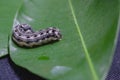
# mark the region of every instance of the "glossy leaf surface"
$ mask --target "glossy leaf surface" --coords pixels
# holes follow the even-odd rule
[[[17,24],[21,24],[23,23],[30,24],[34,30],[37,30],[45,28],[52,26],[58,27],[61,31],[63,36],[63,38],[61,41],[51,44],[29,49],[24,48],[16,46],[10,39],[10,45],[9,43],[10,51],[10,55],[12,59],[17,65],[21,66],[38,75],[48,79],[57,80],[104,80],[110,66],[110,61],[112,60],[112,56],[114,52],[115,45],[114,43],[116,39],[117,32],[118,18],[119,14],[118,13],[118,1],[116,0],[62,0],[24,0],[23,4],[20,9],[16,15],[14,23],[14,27]]]

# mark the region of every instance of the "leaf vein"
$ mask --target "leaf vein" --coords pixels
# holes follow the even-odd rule
[[[76,18],[73,6],[71,0],[68,0],[68,1],[70,8],[74,21],[75,24],[80,38],[82,44],[85,54],[87,60],[91,71],[92,73],[93,79],[95,80],[99,80],[97,75],[93,64],[88,51],[84,41],[84,39],[81,32],[79,25],[77,21],[77,18]]]

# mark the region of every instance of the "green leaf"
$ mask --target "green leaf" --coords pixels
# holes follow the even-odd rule
[[[10,55],[13,61],[18,65],[25,68],[30,71],[38,75],[48,79],[57,80],[104,80],[110,66],[110,65],[116,44],[114,42],[116,41],[118,16],[119,16],[118,4],[118,0],[63,0],[25,0],[22,6],[16,15],[14,23],[14,26],[19,23],[26,23],[32,25],[32,27],[36,30],[42,29],[50,26],[54,26],[59,27],[62,33],[63,37],[64,38],[60,41],[55,43],[42,46],[35,48],[28,49],[19,47],[13,43],[11,39],[9,44],[10,50]]]
[[[5,56],[7,54],[8,54],[7,48],[8,46],[8,34],[10,33],[13,21],[14,15],[19,5],[20,1],[21,0],[12,0],[8,1],[4,0],[0,0],[0,57]]]

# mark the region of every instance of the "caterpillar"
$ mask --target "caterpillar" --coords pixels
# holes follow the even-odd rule
[[[14,28],[13,26],[12,36],[12,40],[17,44],[20,46],[29,47],[33,47],[41,45],[48,43],[51,43],[52,42],[61,40],[62,36],[60,30],[58,28],[52,27],[51,27],[37,31],[36,32],[32,29],[30,25],[26,24],[20,24],[16,25]]]

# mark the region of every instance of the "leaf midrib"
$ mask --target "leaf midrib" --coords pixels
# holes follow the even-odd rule
[[[76,26],[77,32],[78,30],[79,37],[81,41],[85,54],[87,60],[92,74],[94,80],[99,80],[99,79],[97,75],[93,64],[91,59],[87,48],[83,37],[81,31],[76,17],[75,14],[73,6],[71,0],[68,0],[69,5],[73,18],[74,22]]]

